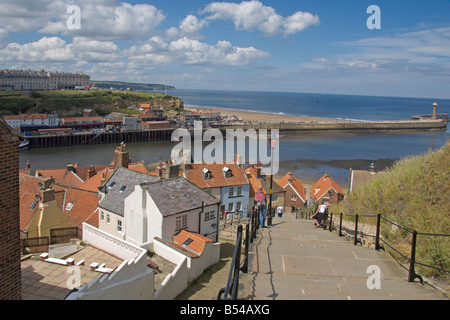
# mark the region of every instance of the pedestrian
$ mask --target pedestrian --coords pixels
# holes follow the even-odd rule
[[[267,228],[265,227],[266,211],[266,205],[267,203],[266,198],[261,186],[259,186],[254,198],[257,203],[259,208],[260,208],[259,213],[260,223],[260,227],[263,228]]]
[[[326,203],[321,205],[319,205],[315,213],[312,218],[313,218],[314,224],[316,228],[320,227],[322,219],[324,218],[327,207]]]
[[[277,208],[278,217],[279,217],[281,218],[284,213],[283,208],[280,204]]]

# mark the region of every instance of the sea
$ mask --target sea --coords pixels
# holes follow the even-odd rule
[[[378,133],[346,133],[320,134],[302,133],[282,135],[279,142],[279,155],[280,165],[277,174],[284,174],[291,169],[299,179],[315,181],[327,173],[339,184],[347,186],[350,167],[354,169],[368,169],[372,162],[378,170],[384,169],[398,160],[441,148],[450,140],[450,128],[442,132]],[[434,101],[438,104],[438,113],[450,112],[450,99],[440,99],[326,94],[310,93],[266,92],[212,90],[189,90],[177,89],[167,93],[181,98],[188,107],[224,108],[278,114],[368,121],[381,120],[409,120],[413,115],[432,114]],[[108,164],[112,162],[115,145],[77,146],[54,148],[31,149],[20,152],[20,168],[25,168],[26,161],[30,160],[33,171],[40,168],[63,168],[69,163],[77,163],[82,166]],[[147,164],[169,159],[174,142],[166,141],[129,143],[127,145],[132,161],[143,161]]]

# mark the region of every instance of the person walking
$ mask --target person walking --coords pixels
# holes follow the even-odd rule
[[[260,209],[259,220],[260,218],[260,227],[263,228],[267,228],[265,227],[266,211],[266,205],[267,203],[266,198],[261,186],[260,186],[255,194],[254,200],[257,202],[258,206]]]
[[[281,218],[284,213],[283,208],[280,204],[277,208],[278,217]]]

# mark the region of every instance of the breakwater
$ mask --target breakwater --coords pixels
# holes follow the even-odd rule
[[[432,131],[445,131],[447,127],[447,122],[444,120],[422,120],[418,121],[406,120],[400,120],[398,121],[351,121],[319,122],[283,123],[234,124],[218,125],[217,128],[221,130],[233,129],[235,130],[239,129],[246,130],[252,128],[256,130],[264,129],[269,130],[277,129],[281,132],[288,132],[290,131],[315,133],[340,132],[364,133],[387,132],[409,132]]]

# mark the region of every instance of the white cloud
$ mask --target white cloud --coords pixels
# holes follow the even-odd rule
[[[101,40],[133,39],[149,35],[165,18],[164,14],[153,5],[145,4],[132,4],[115,0],[102,0],[98,1],[80,0],[73,3],[63,0],[41,0],[37,1],[23,0],[2,0],[0,7],[0,27],[9,32],[27,32],[37,30],[42,33],[53,35],[66,35],[83,36]],[[71,14],[67,12],[67,7],[74,4],[80,7],[81,28],[72,30],[67,27],[67,21]]]
[[[204,13],[212,14],[205,19],[212,20],[230,20],[234,22],[236,30],[259,30],[269,37],[281,33],[287,35],[294,34],[303,30],[310,26],[319,24],[319,17],[310,13],[299,11],[288,17],[283,17],[276,12],[272,7],[265,6],[259,1],[251,0],[253,1],[245,1],[239,4],[222,2],[215,2],[207,5],[203,12]]]
[[[70,61],[75,58],[71,44],[67,44],[63,39],[56,37],[44,37],[35,42],[23,44],[13,43],[8,44],[4,49],[0,50],[0,61],[34,62],[58,62]]]

